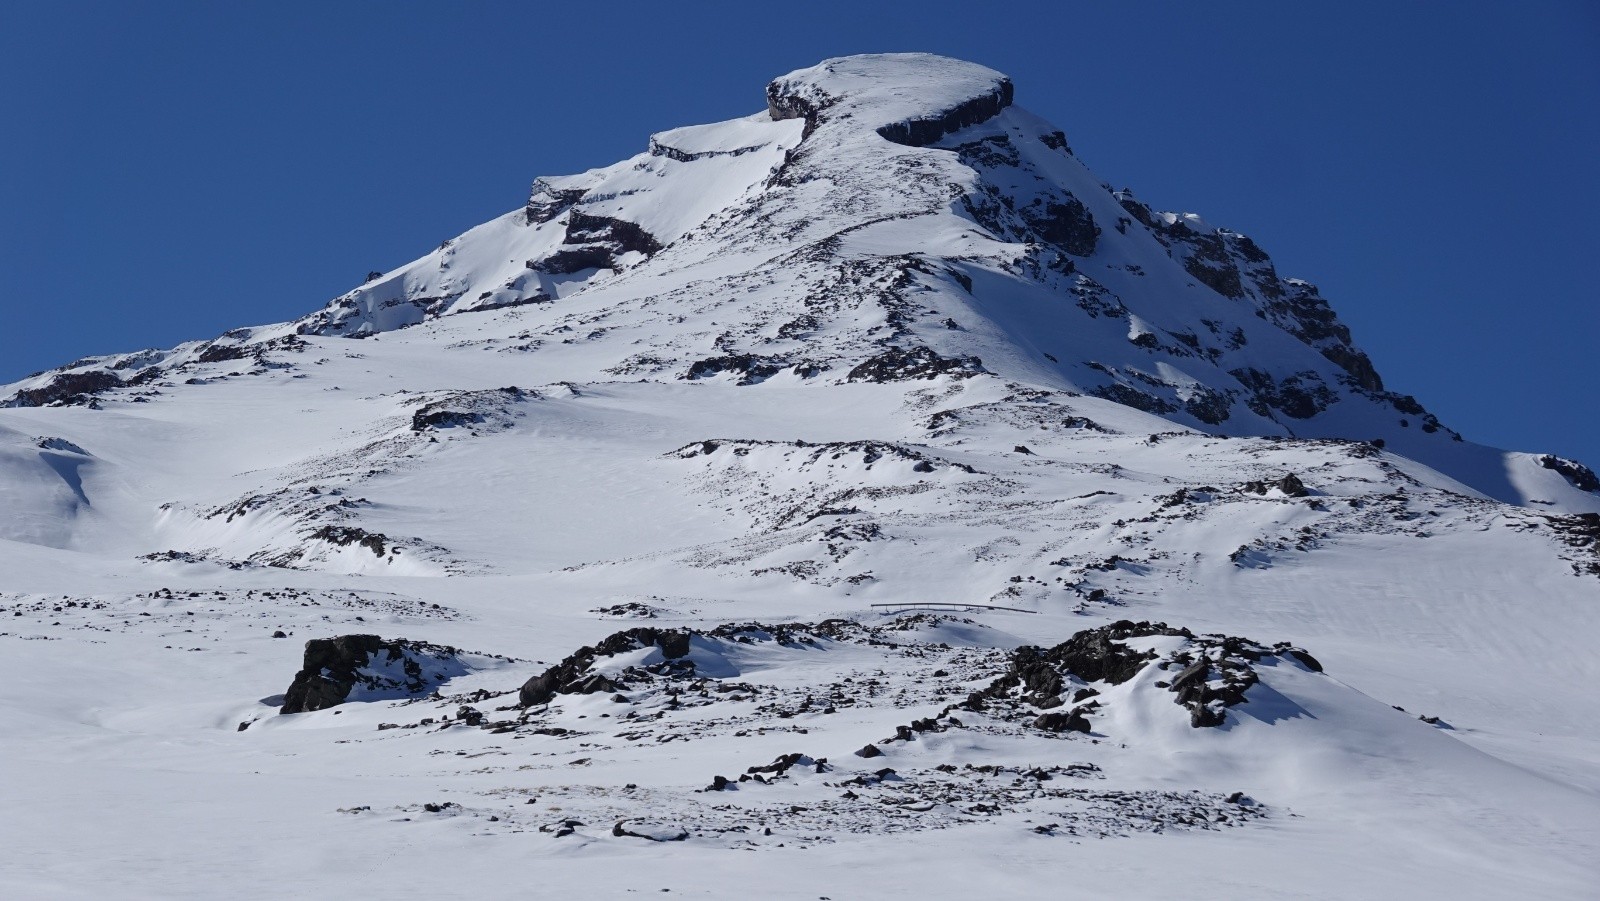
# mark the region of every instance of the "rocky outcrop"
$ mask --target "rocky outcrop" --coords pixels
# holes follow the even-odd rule
[[[689,651],[691,633],[687,631],[641,627],[614,633],[596,645],[581,648],[541,674],[526,681],[519,691],[519,702],[524,707],[546,704],[559,694],[591,694],[599,692],[617,692],[622,686],[616,681],[592,670],[598,660],[628,651],[652,646],[660,649],[662,657],[670,664],[686,657]],[[693,663],[682,661],[690,668]]]
[[[804,138],[808,138],[833,113],[839,121],[849,120],[872,129],[886,141],[919,148],[936,142],[947,135],[991,119],[1013,103],[1014,89],[1010,79],[983,66],[929,54],[902,53],[865,55],[832,59],[772,81],[765,89],[769,116],[774,120],[805,119]],[[914,83],[918,91],[904,89]]]
[[[1200,635],[1159,622],[1122,621],[1080,632],[1048,650],[1026,645],[1013,651],[1007,672],[967,699],[966,706],[974,711],[1023,706],[1048,711],[1030,720],[1033,727],[1050,732],[1091,732],[1089,717],[1102,706],[1099,690],[1089,685],[1115,686],[1129,681],[1151,666],[1178,671],[1173,679],[1154,682],[1154,687],[1174,693],[1174,702],[1189,710],[1192,727],[1220,726],[1225,720],[1225,708],[1246,702],[1246,691],[1260,680],[1253,665],[1272,655],[1319,673],[1322,665],[1303,650],[1284,643],[1268,646],[1234,636]],[[1138,650],[1128,645],[1128,640],[1153,637],[1182,639],[1173,650],[1162,653]]]
[[[1338,394],[1315,372],[1308,370],[1282,378],[1275,378],[1265,371],[1246,367],[1229,372],[1252,393],[1246,404],[1259,415],[1270,417],[1275,411],[1295,419],[1310,419],[1338,401]]]
[[[1088,392],[1092,395],[1150,413],[1161,415],[1177,412],[1178,407],[1148,392],[1119,383],[1095,387]]]
[[[1547,454],[1536,456],[1536,462],[1542,467],[1560,474],[1569,484],[1582,491],[1600,493],[1600,479],[1592,469],[1578,461]]]
[[[946,135],[991,119],[1013,103],[1014,87],[1010,79],[1002,79],[991,91],[968,99],[945,110],[923,117],[912,118],[882,126],[877,129],[879,135],[892,142],[913,147],[928,146]]]
[[[1040,239],[1075,256],[1086,257],[1094,253],[1100,230],[1093,217],[1081,201],[1067,194],[1060,199],[1043,201],[1036,206],[1021,208],[1020,214]]]
[[[789,365],[786,359],[749,354],[729,354],[700,360],[693,363],[683,377],[690,380],[704,379],[725,373],[738,374],[738,385],[749,385],[761,382],[777,374]]]
[[[357,545],[368,549],[376,556],[381,558],[387,553],[390,540],[388,536],[356,527],[333,525],[325,525],[311,533],[310,538],[341,546]]]
[[[410,429],[415,432],[435,431],[452,428],[475,427],[508,418],[509,405],[539,396],[536,392],[512,386],[497,389],[451,392],[427,401],[413,412]]]
[[[1269,491],[1276,490],[1289,497],[1308,497],[1311,492],[1295,473],[1289,473],[1276,480],[1258,480],[1246,482],[1242,487],[1243,491],[1265,496]]]
[[[313,640],[306,642],[302,667],[285,693],[280,713],[289,714],[323,709],[344,703],[355,695],[399,697],[430,692],[448,677],[466,672],[456,648],[403,639],[386,640],[377,635],[354,634]]]
[[[530,268],[550,274],[570,274],[590,269],[621,269],[620,258],[629,253],[638,253],[647,257],[659,252],[662,246],[658,240],[636,223],[610,217],[590,214],[574,209],[568,215],[566,231],[561,247],[543,259],[530,262]]]
[[[528,224],[541,224],[555,219],[581,199],[586,193],[585,189],[564,189],[556,187],[548,180],[540,178],[534,181],[529,200],[525,208],[525,217]]]
[[[947,374],[957,377],[967,377],[985,371],[980,358],[973,356],[944,358],[927,346],[919,346],[908,349],[890,348],[855,366],[847,376],[847,381],[889,382],[919,379],[931,379]]]
[[[18,390],[5,405],[16,407],[34,407],[88,403],[94,395],[123,385],[123,381],[115,374],[101,370],[93,370],[85,372],[68,372],[58,374],[45,384],[37,388]]]
[[[1580,559],[1573,562],[1574,572],[1600,575],[1600,513],[1582,513],[1573,515],[1544,517],[1545,521],[1560,539],[1571,548],[1587,552],[1588,559]]]

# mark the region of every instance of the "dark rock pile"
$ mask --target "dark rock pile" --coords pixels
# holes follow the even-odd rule
[[[1289,473],[1276,480],[1259,480],[1246,482],[1242,487],[1242,491],[1264,496],[1271,490],[1275,489],[1289,497],[1307,497],[1311,493],[1295,473]]]
[[[1173,679],[1154,684],[1175,694],[1174,702],[1190,710],[1191,724],[1197,728],[1223,724],[1225,708],[1246,702],[1246,691],[1260,680],[1252,665],[1269,656],[1284,657],[1318,673],[1322,667],[1311,655],[1286,643],[1267,646],[1234,636],[1200,635],[1165,623],[1123,621],[1078,633],[1065,642],[1048,649],[1025,645],[1012,653],[1008,670],[983,690],[970,695],[964,707],[977,711],[1025,705],[1044,712],[1032,720],[1032,726],[1051,732],[1090,732],[1089,716],[1101,707],[1100,690],[1089,686],[1089,682],[1110,686],[1125,683],[1149,666],[1179,670]],[[1165,654],[1128,648],[1127,639],[1164,636],[1186,639],[1178,649]]]
[[[654,668],[663,671],[681,669],[692,671],[694,663],[683,659],[689,652],[691,632],[684,630],[658,629],[641,627],[614,633],[596,645],[582,647],[543,673],[528,680],[519,690],[519,702],[524,707],[546,704],[558,694],[590,694],[602,692],[615,693],[626,687],[625,682],[591,671],[598,659],[651,646],[659,647],[665,661]]]
[[[332,525],[326,525],[312,532],[309,537],[340,546],[358,545],[366,548],[379,558],[383,557],[387,551],[390,541],[387,536],[380,533],[372,532],[356,527]]]
[[[737,373],[740,377],[737,384],[744,385],[755,384],[774,376],[790,364],[782,358],[747,354],[731,354],[703,359],[693,363],[683,377],[690,380],[707,378],[724,373]]]
[[[919,346],[908,349],[889,348],[854,367],[847,376],[847,381],[889,382],[919,379],[932,379],[940,375],[949,374],[958,377],[968,377],[985,371],[980,358],[969,356],[948,358],[941,356],[926,346]]]
[[[508,420],[512,406],[518,402],[539,397],[538,392],[514,386],[495,389],[449,392],[446,396],[436,397],[424,403],[413,412],[410,429],[419,433],[452,428],[476,428],[496,422],[503,424]]]

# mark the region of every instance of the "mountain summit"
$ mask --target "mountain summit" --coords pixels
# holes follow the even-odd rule
[[[619,888],[623,872],[747,898],[761,879],[848,895],[1076,885],[1120,896],[1193,891],[1193,873],[1247,895],[1292,879],[1336,897],[1397,891],[1580,898],[1595,874],[1596,642],[1600,640],[1600,477],[1577,461],[1474,445],[1388,384],[1312,283],[1281,275],[1255,240],[1107,187],[1080,162],[1065,133],[1020,107],[1011,80],[988,68],[925,53],[836,58],[773,80],[751,116],[654,134],[639,156],[582,174],[535,179],[527,202],[291,322],[240,328],[212,340],[82,360],[0,389],[0,599],[6,791],[13,813],[47,824],[7,838],[13,852],[102,889],[126,890],[130,858],[157,893],[183,873],[197,896],[255,884],[315,895],[367,885],[379,856],[407,886],[526,885],[526,862],[550,860],[549,892]],[[270,844],[318,866],[290,872],[238,849]],[[60,818],[57,798],[90,785],[97,816]]]
[[[537,322],[590,325],[579,352],[547,353],[529,365],[549,378],[584,381],[629,376],[658,380],[724,378],[748,385],[778,377],[832,385],[869,378],[918,378],[937,372],[977,372],[1113,401],[1209,434],[1374,440],[1502,501],[1600,511],[1580,466],[1545,456],[1510,455],[1467,445],[1414,398],[1391,391],[1313,284],[1281,275],[1255,241],[1189,214],[1163,213],[1100,182],[1075,156],[1064,133],[1015,105],[1010,79],[982,66],[925,54],[881,54],[834,59],[774,80],[766,87],[767,111],[739,120],[654,134],[645,154],[582,175],[538,179],[526,205],[330,302],[326,308],[294,323],[235,331],[214,342],[88,361],[25,381],[9,395],[14,406],[71,401],[301,336],[364,337],[467,313],[480,314],[476,328],[520,331]]]

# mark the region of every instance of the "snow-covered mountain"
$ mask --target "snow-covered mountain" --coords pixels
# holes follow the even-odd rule
[[[642,155],[576,176],[538,178],[527,203],[289,323],[241,328],[207,342],[86,359],[0,389],[0,596],[7,831],[0,881],[12,896],[340,894],[378,878],[486,892],[661,890],[803,898],[1077,889],[1143,898],[1204,884],[1235,895],[1587,897],[1599,883],[1600,704],[1585,686],[1600,674],[1600,478],[1576,460],[1477,446],[1388,385],[1311,283],[1280,275],[1254,240],[1106,187],[1078,159],[1063,132],[1014,104],[1012,82],[989,68],[921,53],[835,58],[773,81],[757,114],[653,135]]]

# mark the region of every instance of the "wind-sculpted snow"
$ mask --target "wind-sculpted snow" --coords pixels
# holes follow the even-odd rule
[[[1058,129],[1023,110],[1027,89],[984,67],[916,53],[835,59],[772,81],[768,108],[729,122],[658,131],[631,160],[576,175],[538,178],[524,204],[292,322],[237,329],[210,341],[84,359],[0,389],[0,787],[15,822],[0,860],[0,891],[9,896],[318,896],[372,889],[372,871],[413,891],[614,895],[667,888],[718,897],[1144,895],[1301,893],[1315,896],[1588,897],[1595,878],[1600,702],[1600,487],[1582,461],[1473,445],[1387,383],[1312,284],[1280,275],[1255,241],[1101,185]]]

